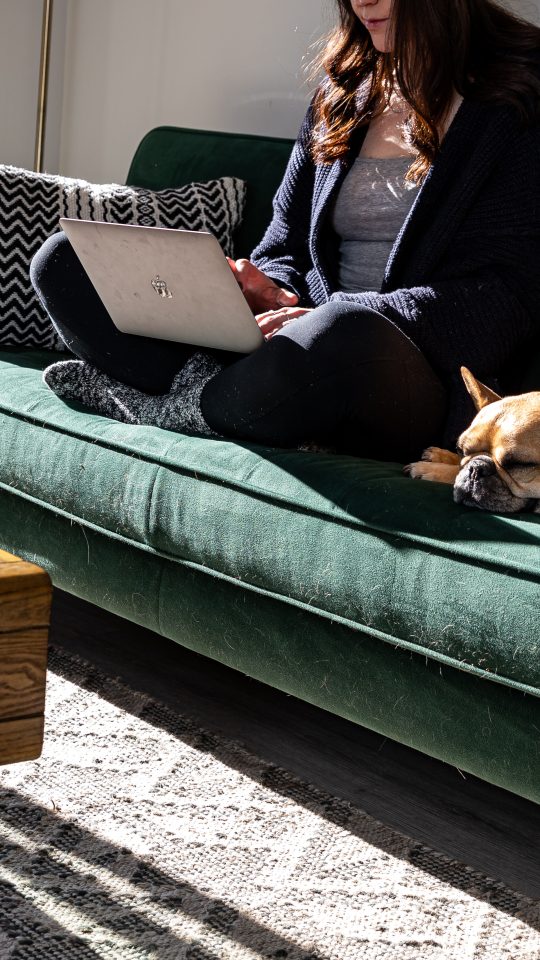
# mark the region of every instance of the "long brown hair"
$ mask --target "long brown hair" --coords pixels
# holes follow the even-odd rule
[[[352,9],[350,0],[337,0],[339,20],[316,64],[326,75],[316,94],[314,103],[315,119],[312,147],[313,156],[318,162],[329,163],[346,154],[352,133],[383,111],[392,90],[398,89],[412,110],[406,124],[407,139],[418,155],[407,174],[409,179],[420,181],[426,174],[440,146],[440,131],[456,92],[464,97],[515,105],[524,120],[530,122],[540,114],[540,29],[505,10],[494,0],[392,0],[392,53],[381,53],[374,48],[369,33]]]

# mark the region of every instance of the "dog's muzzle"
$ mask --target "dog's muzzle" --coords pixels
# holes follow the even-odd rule
[[[456,478],[454,486],[454,499],[456,503],[494,512],[514,513],[532,509],[536,501],[515,497],[499,475],[494,462],[488,455],[481,454],[473,458],[461,469]]]
[[[468,482],[473,485],[485,480],[490,477],[495,476],[497,473],[494,461],[488,455],[479,455],[468,462],[461,472],[465,474]]]

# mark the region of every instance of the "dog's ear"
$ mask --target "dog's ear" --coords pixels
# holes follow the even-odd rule
[[[494,402],[502,398],[489,388],[476,379],[470,371],[462,365],[461,372],[467,390],[473,401],[477,411]]]

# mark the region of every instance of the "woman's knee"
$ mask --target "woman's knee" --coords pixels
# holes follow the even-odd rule
[[[393,355],[407,344],[412,350],[416,349],[389,319],[374,309],[346,301],[331,301],[314,309],[296,321],[282,328],[276,335],[289,338],[305,349],[316,353],[319,349],[327,358],[334,353],[336,360],[340,358],[349,363],[353,354],[369,360],[388,354]]]
[[[283,327],[275,334],[275,338],[285,338],[294,342],[305,350],[315,349],[324,338],[325,344],[330,340],[335,339],[348,338],[350,326],[354,330],[358,318],[363,311],[356,306],[347,302],[332,301],[311,310],[291,323]]]
[[[63,232],[57,232],[47,239],[33,257],[30,267],[30,278],[34,287],[43,300],[47,300],[50,293],[56,291],[60,280],[65,277],[66,270],[72,262],[75,255],[67,237]]]
[[[422,364],[420,352],[386,317],[372,309],[348,302],[332,301],[311,311],[280,330],[273,339],[293,342],[300,350],[314,375],[322,377],[332,373],[337,374],[341,371],[345,379],[349,377],[352,368],[356,367],[359,375],[370,366],[381,364],[399,369],[404,357],[408,359],[417,356]]]
[[[343,423],[348,430],[356,423],[362,444],[368,434],[389,439],[383,446],[394,448],[401,455],[404,449],[416,450],[419,444],[425,446],[439,436],[447,405],[446,392],[440,379],[418,347],[393,323],[380,312],[348,302],[333,301],[300,318],[306,323],[303,328],[295,323],[285,328],[285,334],[305,349],[313,378],[333,374],[342,398]]]
[[[90,359],[87,348],[90,344],[97,347],[105,342],[104,335],[108,338],[110,332],[114,336],[113,325],[103,304],[65,234],[61,232],[49,237],[35,255],[31,263],[30,276],[35,289],[57,332],[69,349],[84,359]]]

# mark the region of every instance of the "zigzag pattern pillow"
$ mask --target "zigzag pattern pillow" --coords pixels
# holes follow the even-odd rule
[[[44,241],[59,229],[59,217],[64,217],[207,231],[214,234],[228,255],[233,254],[233,235],[241,222],[245,201],[246,185],[244,181],[229,177],[203,183],[194,183],[180,188],[155,191],[112,184],[96,185],[85,181],[45,174],[39,174],[12,166],[0,165],[0,344],[6,346],[22,346],[52,349],[66,349],[58,337],[30,282],[29,269],[32,258]]]

